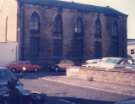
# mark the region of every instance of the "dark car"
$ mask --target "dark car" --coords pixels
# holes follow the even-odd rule
[[[4,67],[0,67],[0,104],[45,104],[45,99],[46,95],[44,94],[32,93],[29,91],[24,89],[23,86],[23,85],[19,80],[11,71]]]
[[[74,62],[70,60],[66,59],[61,60],[59,63],[56,64],[50,65],[49,64],[48,68],[50,72],[64,72],[67,71],[65,70],[74,65]]]
[[[58,64],[55,64],[62,69],[65,70],[70,67],[74,66],[74,62],[70,60],[66,59],[61,60]]]
[[[119,101],[113,104],[135,104],[135,98],[130,98],[125,100]]]
[[[64,60],[61,60],[58,64],[52,65],[49,67],[50,71],[66,71],[66,68],[67,70],[70,66],[71,67],[75,65],[73,61],[66,59],[62,59]]]

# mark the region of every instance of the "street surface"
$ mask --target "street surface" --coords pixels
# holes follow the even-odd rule
[[[81,82],[83,80],[76,80],[76,82],[75,83],[75,78],[74,80],[70,79],[66,79],[65,77],[57,76],[52,76],[54,75],[49,76],[47,75],[43,76],[43,74],[38,74],[42,76],[38,76],[34,74],[30,74],[28,75],[32,77],[26,77],[21,79],[21,80],[24,84],[24,86],[25,88],[30,90],[34,92],[39,92],[47,94],[47,104],[112,104],[117,101],[129,98],[134,96],[132,94],[130,95],[122,93],[117,93],[114,91],[108,90],[110,88],[107,85],[106,89],[107,90],[100,89],[98,88],[103,88],[97,86],[101,86],[103,85],[99,83],[98,85],[96,82],[97,88],[99,89],[94,88],[93,87],[94,84],[89,84],[89,86],[84,82],[86,81]],[[78,83],[77,85],[76,83],[77,81]],[[80,81],[80,85],[79,84]],[[90,81],[89,83],[91,83]],[[93,81],[92,83],[94,83]],[[92,87],[90,86],[92,85]],[[86,86],[83,86],[84,85]],[[108,87],[108,89],[107,88]]]

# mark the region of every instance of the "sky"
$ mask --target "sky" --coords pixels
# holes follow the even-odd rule
[[[128,15],[128,21],[127,30],[128,38],[134,38],[135,40],[135,27],[134,29],[135,21],[135,0],[62,0],[65,1],[70,1],[70,2],[72,1],[81,3],[94,5],[101,6],[106,7],[104,6],[109,6],[115,9]],[[15,41],[16,39],[16,37],[12,35],[17,33],[16,32],[17,26],[16,28],[17,21],[13,21],[16,20],[17,10],[13,8],[17,8],[17,5],[15,0],[0,0],[0,41],[5,41],[5,32],[6,34],[4,27],[5,29],[5,19],[7,14],[9,16],[8,21],[8,25],[11,27],[6,30],[8,30],[7,33],[7,37],[9,41]],[[6,4],[8,5],[5,5]]]
[[[124,13],[128,15],[128,22],[127,20],[128,24],[127,29],[128,38],[135,38],[135,25],[134,27],[135,23],[135,0],[62,0],[65,1],[72,1],[82,3],[95,5],[100,6],[109,6],[113,8],[118,10],[119,11]]]

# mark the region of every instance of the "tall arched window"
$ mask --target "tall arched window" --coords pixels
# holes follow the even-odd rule
[[[54,23],[53,30],[54,28],[53,32],[57,34],[61,34],[62,32],[63,27],[62,26],[62,19],[61,15],[58,14],[58,16],[57,14],[54,20],[54,21],[53,25]]]
[[[63,52],[63,27],[62,16],[59,14],[55,16],[53,26],[53,56],[54,60],[58,61],[62,58]]]
[[[36,33],[40,32],[40,18],[38,14],[39,13],[33,12],[30,18],[30,32],[32,33]]]
[[[31,59],[29,59],[33,62],[36,62],[39,56],[40,52],[40,17],[38,13],[36,12],[34,12],[31,14],[29,26],[30,32],[30,53]]]
[[[96,21],[95,34],[95,38],[102,38],[101,33],[101,22],[99,16]]]
[[[102,29],[101,24],[100,18],[98,13],[98,15],[95,23],[95,36],[94,49],[94,57],[97,58],[101,58],[102,56],[102,39],[101,41],[102,35],[102,31],[101,27]]]
[[[83,34],[83,24],[81,16],[80,18],[79,16],[76,20],[74,27],[74,31],[77,36],[82,36]]]
[[[76,18],[74,26],[74,39],[73,50],[73,54],[72,52],[73,56],[74,57],[76,57],[74,58],[81,61],[83,59],[84,49],[84,33],[83,28],[84,30],[83,25],[83,21],[81,17],[77,17],[79,18]]]
[[[118,25],[115,21],[112,26],[112,38],[111,36],[112,40],[111,44],[113,45],[111,45],[112,49],[111,47],[112,51],[112,55],[116,57],[119,56],[119,40],[118,29]]]

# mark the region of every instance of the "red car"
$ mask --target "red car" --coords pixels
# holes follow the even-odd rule
[[[12,70],[10,71],[23,72],[30,72],[35,71],[35,72],[41,69],[41,67],[42,66],[33,64],[29,61],[17,61],[19,62],[9,64],[8,66],[7,64],[8,69]]]

